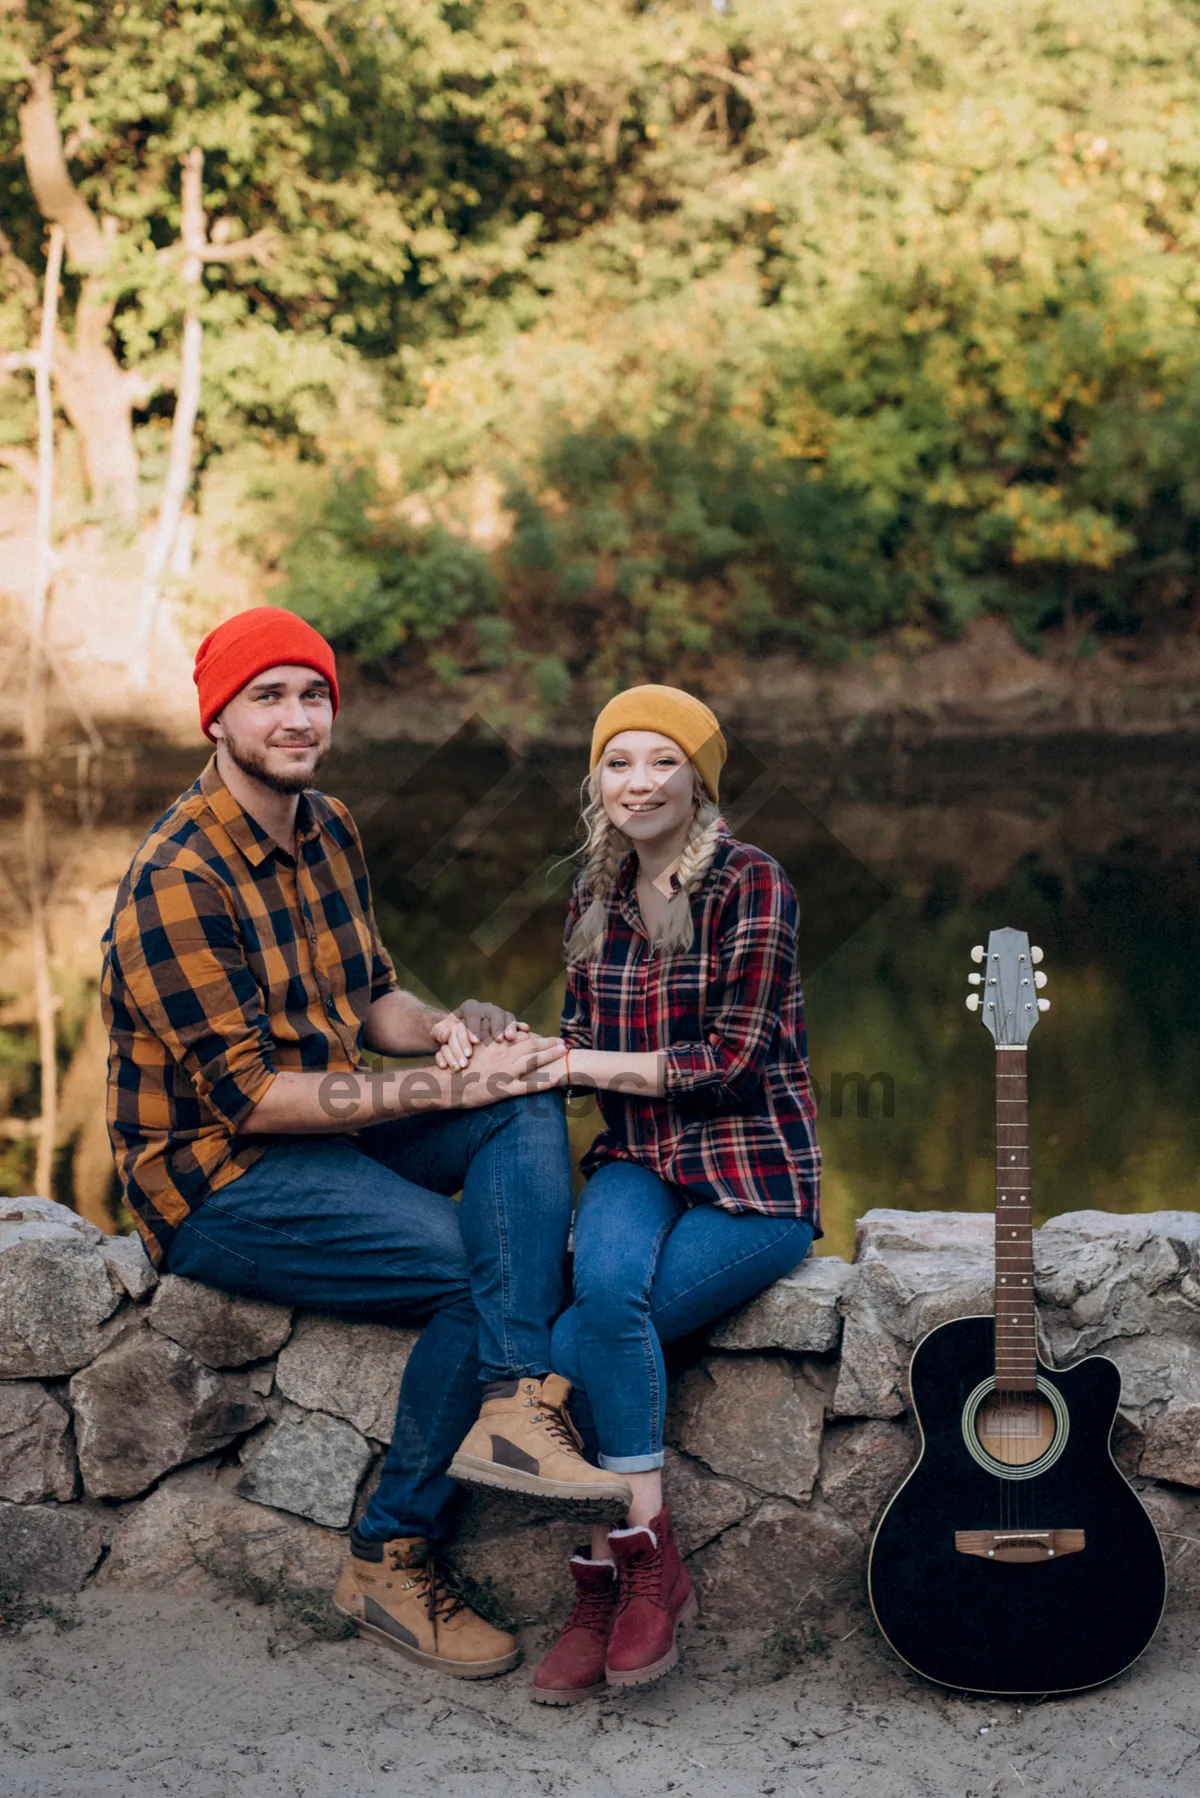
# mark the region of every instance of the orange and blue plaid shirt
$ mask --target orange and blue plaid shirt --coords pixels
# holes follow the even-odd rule
[[[815,1131],[816,1106],[807,1065],[807,1041],[797,951],[798,904],[791,883],[772,857],[722,831],[710,871],[691,901],[695,941],[687,953],[652,954],[636,898],[636,856],[624,856],[606,903],[605,930],[596,959],[569,965],[561,1034],[570,1045],[617,1053],[665,1052],[665,1096],[642,1098],[604,1090],[596,1095],[606,1127],[582,1159],[585,1174],[613,1158],[643,1165],[696,1201],[713,1203],[728,1211],[799,1217],[819,1229],[820,1154]],[[566,936],[592,900],[584,873],[572,889]]]
[[[160,1261],[185,1216],[255,1162],[272,1139],[237,1133],[280,1069],[355,1071],[363,1066],[363,1025],[370,1005],[398,984],[375,924],[363,851],[353,820],[341,802],[311,790],[300,797],[294,848],[279,846],[235,800],[211,759],[197,782],[151,827],[120,887],[103,946],[102,1007],[109,1033],[108,1124],[124,1195],[154,1260]]]

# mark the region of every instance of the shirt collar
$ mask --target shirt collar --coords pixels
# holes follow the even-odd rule
[[[292,851],[278,843],[237,801],[218,772],[215,752],[200,776],[199,787],[214,815],[223,826],[238,849],[253,866],[260,866],[272,853],[280,852],[292,860]],[[307,792],[300,796],[297,812],[297,842],[309,842],[320,833]]]

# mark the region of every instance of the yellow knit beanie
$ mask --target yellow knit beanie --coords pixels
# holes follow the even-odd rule
[[[592,736],[590,767],[595,770],[610,739],[624,730],[659,731],[680,746],[697,769],[712,800],[717,802],[720,772],[728,751],[717,718],[704,703],[682,690],[665,685],[647,684],[629,688],[609,701],[598,716]]]

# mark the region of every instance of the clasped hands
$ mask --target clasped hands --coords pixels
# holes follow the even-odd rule
[[[431,1026],[431,1033],[438,1046],[434,1064],[446,1070],[461,1071],[469,1065],[478,1075],[508,1077],[517,1085],[526,1081],[530,1090],[542,1090],[566,1083],[565,1043],[559,1037],[544,1037],[531,1032],[527,1024],[499,1005],[468,999],[453,1011],[446,1013]]]

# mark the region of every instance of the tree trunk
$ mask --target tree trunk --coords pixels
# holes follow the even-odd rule
[[[57,225],[52,228],[45,280],[39,347],[36,353],[35,380],[38,421],[38,444],[36,562],[30,618],[24,718],[24,746],[26,754],[38,759],[45,748],[48,614],[55,562],[52,537],[54,472],[54,414],[51,379],[63,245],[63,230]]]
[[[138,465],[132,425],[132,409],[144,390],[141,379],[120,367],[109,344],[114,304],[103,296],[103,278],[110,262],[112,235],[102,227],[71,179],[64,152],[49,68],[40,65],[31,72],[27,96],[20,108],[22,150],[35,199],[48,224],[62,226],[69,263],[84,277],[76,311],[73,344],[63,343],[57,359],[60,392],[67,415],[80,438],[92,497],[133,526],[138,514]]]
[[[203,151],[195,146],[183,160],[181,241],[185,252],[181,273],[185,299],[180,372],[167,470],[157,519],[145,563],[134,642],[129,664],[131,680],[136,688],[144,690],[148,684],[152,649],[163,578],[177,533],[192,473],[194,433],[201,392],[202,354],[202,328],[198,313],[204,252],[206,248],[202,193]]]
[[[61,348],[57,362],[58,390],[66,416],[79,437],[89,490],[94,501],[104,510],[115,512],[126,524],[135,525],[138,515],[139,469],[132,422],[133,407],[142,383],[120,368],[107,343],[114,308],[97,297],[98,282],[85,279],[77,302],[73,345]]]
[[[40,788],[34,787],[26,794],[24,822],[25,852],[31,944],[31,962],[40,1065],[41,1106],[34,1190],[42,1197],[52,1197],[53,1158],[57,1129],[58,1076],[56,1053],[57,1041],[56,1006],[51,977],[51,955],[47,909],[48,877],[44,805]]]

